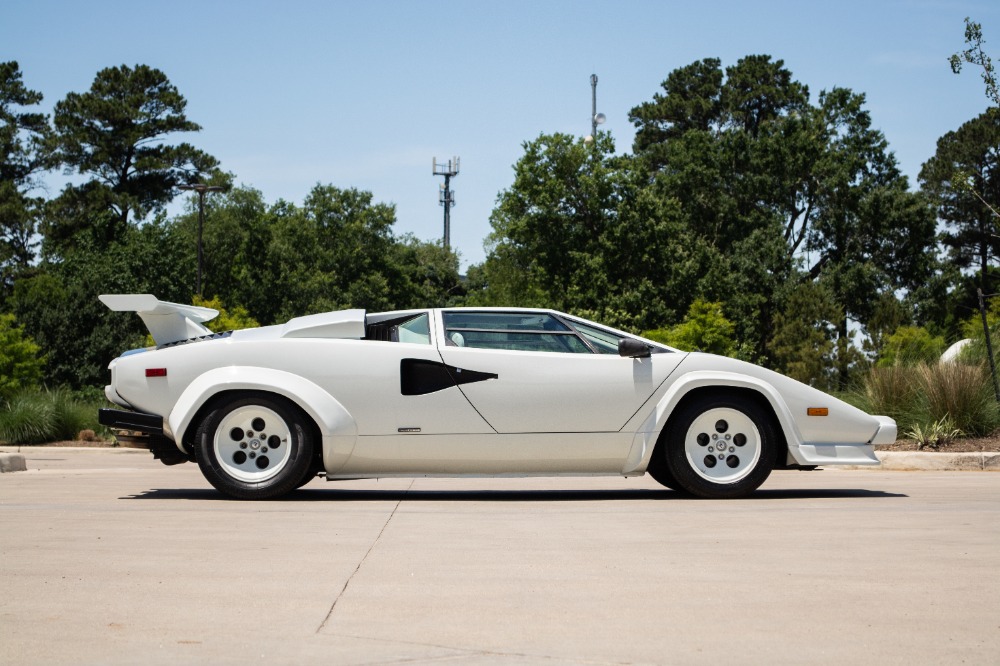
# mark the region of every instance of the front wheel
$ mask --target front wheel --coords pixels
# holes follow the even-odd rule
[[[203,475],[219,491],[239,499],[272,499],[295,489],[303,481],[313,459],[314,444],[311,432],[304,424],[304,418],[294,406],[283,398],[261,395],[247,395],[216,404],[202,420],[196,432],[196,456]]]
[[[740,395],[725,395],[693,401],[687,404],[672,419],[666,434],[666,463],[674,478],[681,487],[696,496],[707,498],[727,498],[744,497],[758,488],[770,474],[775,456],[776,438],[772,415],[757,402]]]

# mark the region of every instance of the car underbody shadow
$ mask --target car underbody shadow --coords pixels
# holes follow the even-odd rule
[[[387,502],[410,501],[439,502],[576,502],[599,501],[714,501],[696,498],[687,493],[664,489],[581,490],[577,489],[533,490],[397,490],[318,488],[301,488],[275,500],[261,500],[277,502],[367,502],[378,501]],[[758,490],[747,498],[715,501],[738,502],[773,500],[902,498],[907,495],[867,489],[765,489]],[[125,499],[237,501],[213,489],[152,489],[119,498]]]

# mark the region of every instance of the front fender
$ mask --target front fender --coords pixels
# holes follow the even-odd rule
[[[166,421],[167,430],[180,447],[189,428],[198,426],[192,422],[204,404],[218,394],[229,391],[260,391],[281,395],[299,406],[318,426],[322,439],[324,465],[328,471],[334,470],[348,459],[356,441],[357,426],[353,417],[335,398],[322,388],[302,376],[275,369],[246,366],[230,366],[206,371],[189,384],[175,404]]]
[[[686,373],[672,384],[645,421],[641,424],[636,433],[622,473],[628,475],[642,474],[648,466],[657,440],[673,411],[684,397],[693,390],[707,387],[720,388],[727,387],[753,390],[763,396],[774,410],[792,456],[799,463],[797,452],[802,439],[788,406],[773,385],[765,380],[739,373],[714,370],[701,370]]]

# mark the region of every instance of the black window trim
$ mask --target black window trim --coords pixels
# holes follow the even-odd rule
[[[466,311],[471,313],[511,315],[528,314],[545,314],[565,326],[569,330],[561,331],[538,329],[504,329],[482,328],[450,328],[446,323],[448,312],[443,313],[442,321],[446,340],[451,332],[463,332],[461,331],[495,333],[521,333],[539,335],[545,334],[574,336],[583,343],[592,355],[602,355],[588,339],[568,320],[553,311],[532,312],[504,311],[494,311],[485,310],[481,311]]]

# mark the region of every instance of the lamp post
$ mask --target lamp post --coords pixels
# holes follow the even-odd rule
[[[207,192],[218,192],[226,190],[221,186],[211,186],[200,183],[185,185],[179,185],[177,189],[197,192],[199,199],[198,233],[197,252],[197,293],[199,297],[202,296],[202,270],[203,262],[202,239],[204,216],[204,197]]]

